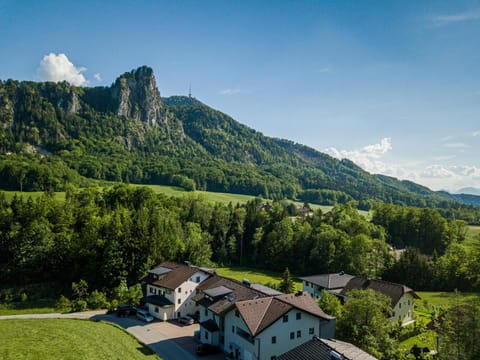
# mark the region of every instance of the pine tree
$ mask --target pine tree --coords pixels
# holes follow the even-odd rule
[[[289,271],[288,266],[283,273],[282,279],[279,285],[279,290],[284,293],[290,293],[294,292],[295,289],[294,284]]]

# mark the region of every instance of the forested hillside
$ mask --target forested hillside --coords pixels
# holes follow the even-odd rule
[[[457,201],[477,205],[476,199],[435,192],[414,183],[383,176],[369,174],[348,160],[338,160],[313,149],[287,140],[270,138],[237,122],[229,116],[207,106],[194,98],[177,96],[161,99],[152,70],[145,66],[122,75],[109,87],[88,88],[71,86],[67,83],[40,83],[10,80],[0,82],[0,187],[9,190],[63,190],[68,183],[82,186],[94,179],[134,183],[175,185],[190,190],[205,190],[257,195],[273,199],[287,198],[322,204],[335,204],[356,200],[361,208],[368,209],[376,201],[398,204],[469,211],[474,208],[461,206]]]

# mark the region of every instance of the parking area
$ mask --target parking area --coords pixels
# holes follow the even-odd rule
[[[195,351],[199,344],[194,341],[194,332],[199,329],[199,324],[187,325],[180,324],[176,321],[166,321],[168,322],[157,321],[146,323],[139,320],[134,316],[126,317],[119,317],[113,314],[103,314],[94,316],[95,319],[113,322],[123,327],[161,356],[163,360],[190,360],[194,359],[217,360],[221,360],[225,359],[224,354],[220,354],[197,357]]]

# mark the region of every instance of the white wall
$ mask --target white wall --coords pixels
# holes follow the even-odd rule
[[[283,323],[283,316],[258,335],[254,340],[253,344],[237,334],[237,326],[247,332],[249,331],[241,316],[236,318],[234,310],[229,312],[225,318],[225,347],[224,349],[227,353],[235,349],[235,345],[230,348],[230,344],[235,344],[242,349],[242,358],[247,358],[251,353],[256,360],[260,351],[260,360],[269,360],[273,356],[282,354],[312,339],[314,335],[320,336],[320,319],[303,311],[296,309],[292,309],[287,313],[288,317],[288,321]],[[322,328],[322,333],[327,334],[331,332],[331,338],[333,335],[334,321],[331,321]],[[296,314],[301,312],[301,318],[297,321]],[[276,336],[276,343],[272,345],[272,337]],[[293,340],[289,335],[293,331]],[[232,333],[232,325],[236,330]],[[300,334],[296,333],[300,330]]]
[[[406,293],[402,297],[397,303],[393,310],[391,319],[395,321],[399,320],[403,323],[414,320],[414,298],[410,293]]]

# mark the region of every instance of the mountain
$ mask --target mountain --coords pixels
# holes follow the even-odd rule
[[[368,208],[374,200],[397,204],[448,208],[463,200],[453,195],[433,192],[424,186],[386,176],[370,174],[348,160],[338,160],[306,146],[282,139],[267,137],[193,98],[181,96],[161,98],[152,68],[144,66],[121,75],[111,86],[87,88],[72,86],[68,83],[36,82],[8,80],[0,82],[0,182],[3,189],[43,190],[64,188],[67,183],[82,185],[93,179],[138,183],[171,184],[190,190],[196,189],[258,195],[275,199],[287,198],[324,204],[357,200],[362,208]]]
[[[460,194],[473,195],[480,196],[480,190],[479,188],[469,187],[465,187],[456,191],[455,194]]]

